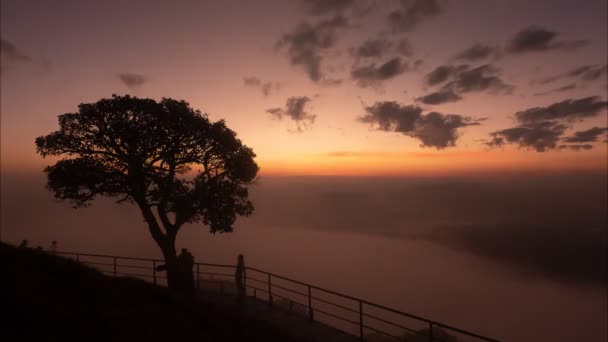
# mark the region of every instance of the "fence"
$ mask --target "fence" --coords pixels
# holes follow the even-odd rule
[[[266,301],[269,306],[305,316],[308,320],[321,322],[366,340],[425,341],[433,342],[465,341],[486,341],[497,342],[497,340],[441,323],[317,286],[251,267],[245,267],[243,278],[247,297],[260,301]],[[104,273],[115,277],[124,276],[138,277],[160,286],[166,286],[166,277],[163,272],[157,271],[157,266],[163,264],[164,260],[106,255],[63,252],[56,253],[73,258],[78,261],[95,267]],[[228,294],[236,294],[235,277],[236,266],[227,264],[195,263],[194,273],[198,290],[217,291]]]

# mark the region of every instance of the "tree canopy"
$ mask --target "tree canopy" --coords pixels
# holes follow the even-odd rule
[[[94,103],[80,104],[77,112],[59,115],[59,130],[36,139],[37,152],[44,157],[58,156],[63,158],[45,169],[49,188],[59,199],[71,201],[75,207],[87,206],[97,196],[114,197],[119,202],[135,202],[140,208],[154,238],[164,251],[167,247],[174,250],[175,235],[184,223],[201,223],[207,225],[212,233],[231,231],[237,216],[246,216],[252,214],[253,206],[248,197],[248,187],[255,179],[259,168],[254,159],[255,153],[237,138],[236,133],[227,127],[224,121],[211,122],[207,115],[191,108],[187,102],[164,98],[160,101],[129,96],[114,96]]]

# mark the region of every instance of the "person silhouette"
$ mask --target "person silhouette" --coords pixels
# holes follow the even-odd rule
[[[178,262],[179,276],[181,284],[183,287],[184,292],[191,293],[194,291],[194,277],[193,273],[194,259],[193,255],[189,252],[187,248],[182,248],[182,249],[177,259]]]

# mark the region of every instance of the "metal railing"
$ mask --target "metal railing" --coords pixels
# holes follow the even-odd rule
[[[363,339],[371,338],[370,333],[399,341],[422,341],[437,342],[456,337],[460,341],[484,341],[497,342],[498,340],[378,304],[252,267],[245,267],[243,278],[246,296],[255,300],[267,302],[269,306],[305,315],[310,321],[318,321]],[[165,262],[159,259],[141,258],[107,255],[64,252],[55,253],[70,257],[84,264],[91,265],[104,273],[115,277],[124,276],[137,277],[151,282],[156,285],[166,286],[166,276],[156,268]],[[205,263],[196,262],[194,266],[195,283],[198,290],[213,290],[228,294],[237,294],[235,282],[236,265]]]

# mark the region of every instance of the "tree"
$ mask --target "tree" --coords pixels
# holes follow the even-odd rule
[[[175,246],[176,236],[185,223],[201,223],[208,226],[211,233],[232,231],[237,216],[249,216],[253,211],[253,205],[248,199],[248,185],[253,184],[259,168],[254,159],[255,153],[237,138],[236,133],[227,127],[224,121],[211,122],[207,115],[191,108],[187,102],[164,98],[160,102],[150,99],[114,95],[109,99],[102,99],[95,103],[80,104],[78,112],[59,115],[59,130],[36,139],[37,152],[44,157],[51,156],[64,157],[45,169],[48,187],[59,199],[71,201],[75,208],[86,206],[97,196],[116,197],[118,203],[131,202],[138,206],[154,240],[160,248],[165,259],[169,289],[176,289],[179,285],[179,268]]]

